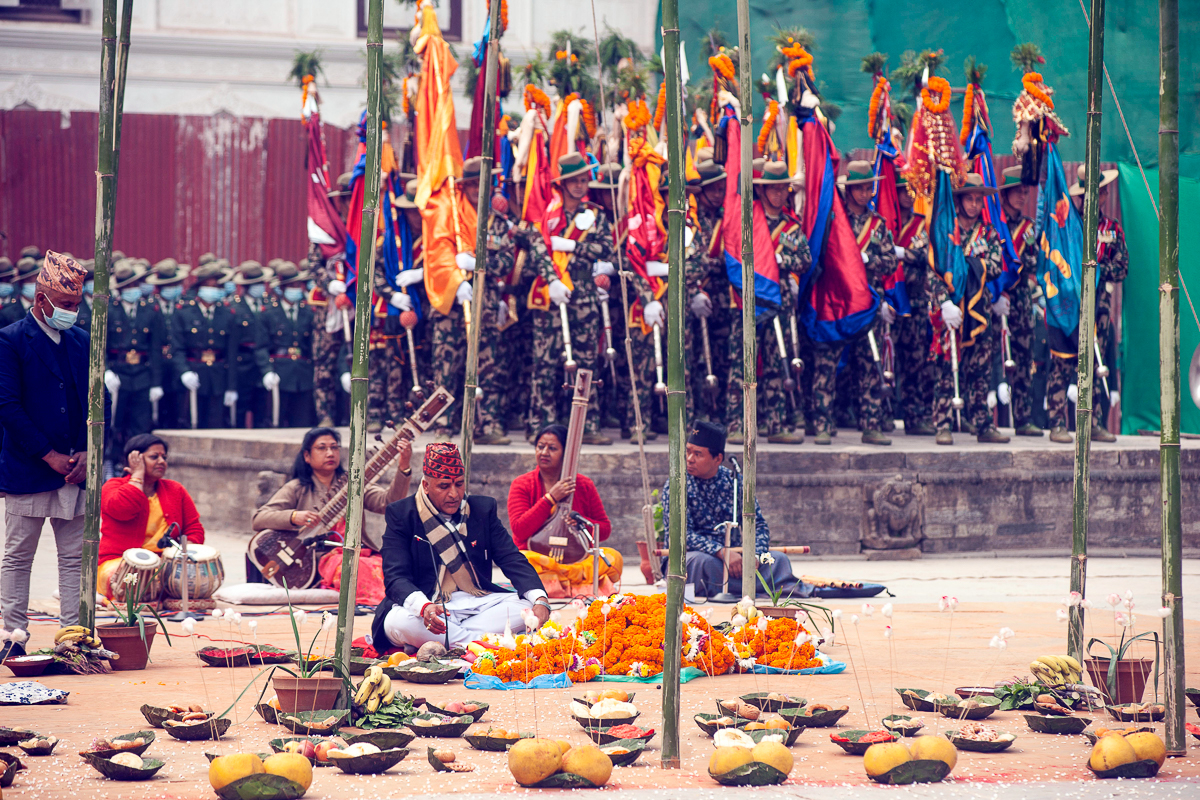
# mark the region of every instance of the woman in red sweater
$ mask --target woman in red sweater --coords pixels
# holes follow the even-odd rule
[[[538,572],[549,595],[553,597],[588,596],[592,594],[593,557],[589,555],[574,563],[562,565],[549,556],[528,550],[528,541],[552,516],[559,504],[571,498],[571,509],[598,526],[601,541],[607,540],[611,532],[611,526],[593,481],[579,473],[575,480],[561,479],[562,466],[567,429],[561,425],[550,425],[543,429],[535,440],[537,468],[516,478],[510,487],[507,508],[514,541]],[[600,565],[600,592],[605,595],[615,592],[614,583],[620,581],[623,564],[622,555],[613,548],[602,548],[608,562],[602,559]],[[584,532],[590,537],[591,529]]]
[[[154,434],[142,434],[130,438],[124,449],[128,475],[111,479],[103,485],[101,497],[101,532],[98,557],[98,592],[111,599],[114,594],[111,580],[126,550],[140,548],[161,554],[160,540],[172,523],[177,523],[181,534],[187,534],[189,544],[203,544],[206,535],[194,503],[187,491],[180,483],[164,478],[167,467],[168,444]],[[158,600],[157,596],[141,598],[145,601]]]

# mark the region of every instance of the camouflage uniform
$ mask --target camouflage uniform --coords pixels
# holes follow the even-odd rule
[[[731,317],[730,286],[724,260],[724,248],[720,239],[722,215],[722,209],[710,210],[701,203],[699,207],[699,225],[693,245],[694,253],[686,262],[689,299],[702,289],[710,298],[712,310],[707,322],[713,374],[719,379],[715,390],[709,390],[705,384],[706,373],[700,320],[689,313],[692,342],[688,352],[691,365],[691,390],[701,417],[720,424],[726,424],[726,400],[722,385],[723,377],[730,374],[730,348],[724,345],[732,336]]]
[[[832,406],[835,400],[835,387],[838,380],[837,367],[843,348],[848,348],[843,384],[848,391],[844,401],[849,405],[856,396],[858,411],[858,425],[864,431],[880,431],[882,422],[882,404],[880,374],[874,360],[865,330],[859,339],[842,344],[816,346],[813,385],[815,427],[818,433],[832,430]],[[856,238],[871,219],[876,221],[869,240],[859,245],[864,257],[864,267],[869,284],[878,294],[883,295],[882,279],[896,270],[897,262],[893,237],[882,217],[873,211],[858,215],[846,211]],[[872,322],[871,330],[876,331],[877,346],[881,341],[881,327],[877,319]]]
[[[571,256],[568,269],[574,287],[567,305],[572,344],[572,355],[579,368],[590,369],[596,374],[600,365],[599,346],[603,326],[592,271],[595,261],[617,262],[611,223],[601,209],[595,206],[596,223],[578,242]],[[534,370],[530,409],[531,426],[536,430],[561,418],[559,399],[566,397],[563,363],[563,339],[559,312],[551,300],[548,310],[532,309],[534,334],[533,345]],[[530,254],[539,275],[546,284],[558,279],[550,250],[542,236],[533,234],[529,236]],[[592,392],[584,427],[585,434],[598,434],[600,417],[597,394]]]
[[[374,301],[372,322],[369,338],[368,426],[375,431],[387,420],[398,423],[407,416],[405,405],[411,391],[411,371],[408,363],[407,338],[398,313],[392,313],[391,300],[396,291],[387,280],[382,262],[377,262],[373,274]],[[407,286],[407,294],[414,294],[414,305],[423,301],[415,299],[417,295],[423,295],[420,286]],[[418,232],[413,243],[414,250],[420,247],[420,236]],[[407,220],[402,217],[398,224],[407,225]],[[414,268],[421,268],[422,263],[414,263]]]
[[[789,315],[795,313],[796,300],[790,275],[803,275],[811,266],[812,259],[807,240],[799,224],[794,224],[785,232],[778,234],[776,256],[780,279],[781,305],[779,310],[758,315],[756,321],[758,365],[758,426],[769,435],[787,433],[791,428],[791,416],[788,412],[788,404],[797,398],[794,391],[790,401],[783,385],[790,372],[789,362],[780,358],[773,320],[779,316],[786,342],[789,333]],[[727,340],[727,352],[731,371],[726,392],[726,414],[731,432],[741,431],[744,410],[743,375],[743,332],[740,306],[730,308],[730,334]],[[768,225],[774,235],[778,231],[782,218],[768,219]]]
[[[1020,256],[1021,270],[1016,283],[1007,293],[1010,299],[1010,310],[1008,318],[1009,334],[1009,349],[1016,366],[1007,377],[1011,388],[1013,418],[1016,429],[1032,423],[1033,406],[1032,376],[1033,368],[1032,348],[1034,329],[1033,295],[1037,262],[1037,249],[1033,226],[1028,218],[1022,216],[1008,222],[1010,233],[1015,237],[1022,228],[1026,231],[1023,242],[1013,241]]]
[[[500,369],[507,371],[510,376],[508,390],[502,399],[505,427],[513,430],[520,429],[527,438],[534,434],[529,416],[534,365],[532,351],[535,312],[527,307],[527,299],[537,275],[536,265],[529,252],[529,237],[538,233],[523,221],[511,229],[509,235],[513,245],[514,266],[502,290],[506,301],[516,314],[517,320],[502,332],[501,340],[504,350]]]
[[[904,247],[905,285],[911,308],[910,316],[898,318],[895,324],[895,370],[900,397],[898,410],[907,434],[923,426],[932,426],[933,390],[936,379],[936,365],[928,359],[930,345],[929,304],[929,290],[927,260],[928,241],[922,225],[921,231],[905,241]]]
[[[962,413],[964,423],[971,422],[981,435],[988,429],[994,427],[992,413],[987,404],[991,360],[994,344],[996,323],[992,320],[991,301],[985,288],[981,297],[972,310],[987,321],[987,328],[978,334],[971,345],[962,348],[962,332],[972,330],[973,324],[979,324],[969,312],[964,312],[964,320],[954,339],[960,348],[959,365],[960,393],[965,404]],[[960,230],[960,239],[969,250],[966,255],[978,257],[984,265],[985,273],[982,279],[985,283],[999,276],[1003,269],[1002,245],[998,233],[980,217],[970,229]],[[931,355],[938,363],[939,370],[935,393],[934,422],[939,431],[952,429],[954,418],[951,402],[953,395],[953,374],[951,358],[948,350],[942,355]],[[931,309],[939,309],[941,304],[949,298],[949,289],[942,277],[935,274],[931,279]],[[945,344],[945,326],[935,330],[935,336],[942,336]],[[977,225],[983,227],[972,243]]]
[[[333,298],[326,291],[331,280],[344,280],[345,274],[344,262],[326,262],[321,260],[314,246],[309,258],[310,266],[313,270],[315,287],[308,293],[307,304],[315,313],[313,332],[314,392],[315,407],[318,424],[336,424],[339,416],[338,407],[342,389],[340,383],[341,365],[338,359],[346,342],[343,330],[328,331],[326,326],[327,314],[341,314]],[[354,315],[351,307],[347,316],[352,320]]]
[[[1123,230],[1119,223],[1101,215],[1101,240],[1098,244],[1099,285],[1096,300],[1096,338],[1106,366],[1110,369],[1108,381],[1110,391],[1119,390],[1118,375],[1115,358],[1116,352],[1112,314],[1113,297],[1116,287],[1127,278],[1129,266],[1129,255]],[[1106,427],[1111,404],[1110,399],[1103,392],[1102,383],[1097,380],[1100,391],[1092,394],[1096,401],[1093,405],[1099,411],[1094,416],[1099,426]],[[1111,230],[1105,231],[1104,226],[1111,226]]]

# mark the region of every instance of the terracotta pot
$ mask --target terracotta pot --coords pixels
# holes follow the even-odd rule
[[[758,606],[757,608],[764,616],[774,618],[796,618],[802,609],[794,607]]]
[[[1107,680],[1110,658],[1087,658],[1084,663],[1094,686],[1100,690],[1109,704],[1115,705],[1140,702],[1144,691],[1147,678],[1153,670],[1154,659],[1123,659],[1117,662],[1115,680],[1115,697],[1110,695],[1107,685]]]
[[[271,679],[282,711],[288,713],[333,709],[344,686],[340,679],[325,677],[301,678],[277,674]]]
[[[97,625],[97,634],[105,648],[118,654],[119,658],[109,662],[114,671],[139,670],[146,668],[149,658],[149,654],[157,629],[157,622],[147,621],[145,625],[145,641],[142,640],[141,631],[137,625],[128,626],[122,625]]]
[[[653,569],[651,565],[648,544],[644,541],[638,541],[637,546],[640,558],[640,568],[647,585],[654,585],[654,576]]]

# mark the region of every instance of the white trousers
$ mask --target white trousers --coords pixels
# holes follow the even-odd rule
[[[24,516],[6,508],[6,527],[2,562],[0,566],[0,606],[3,610],[3,625],[9,630],[28,629],[28,607],[32,567],[46,518],[41,516]],[[72,519],[49,518],[57,549],[60,614],[61,626],[77,625],[79,619],[80,583],[84,516],[80,515]]]
[[[508,625],[514,634],[524,632],[525,628],[521,612],[532,608],[532,603],[513,593],[492,593],[478,597],[456,590],[445,604],[447,624],[450,644],[462,646],[478,639],[483,633],[502,634]],[[398,604],[390,610],[384,621],[384,631],[394,647],[410,646],[416,648],[427,642],[445,642],[446,634],[435,634],[426,628],[424,620]]]

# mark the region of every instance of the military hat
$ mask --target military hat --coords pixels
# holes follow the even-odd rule
[[[1081,163],[1077,169],[1077,182],[1068,188],[1068,194],[1073,197],[1082,196],[1086,193],[1086,165]],[[1098,186],[1099,189],[1107,186],[1119,178],[1119,170],[1101,170],[1101,174]]]
[[[16,275],[16,269],[14,264],[8,257],[0,256],[0,280],[8,280]]]
[[[285,259],[280,257],[276,257],[268,261],[266,266],[272,270],[276,270],[281,264],[285,263]]]
[[[591,166],[583,155],[577,152],[569,152],[558,158],[558,165],[560,174],[556,181],[564,181],[590,173]]]
[[[293,262],[288,261],[282,263],[274,273],[274,286],[282,286],[293,283],[306,282],[311,278],[309,271],[300,271]]]
[[[189,269],[185,266],[179,265],[175,259],[169,258],[162,260],[155,265],[146,278],[146,283],[153,286],[163,286],[182,282],[189,275]]]
[[[197,284],[201,284],[209,280],[215,279],[220,283],[224,283],[230,279],[232,274],[231,270],[222,267],[216,262],[210,262],[201,265],[191,273]]]
[[[609,189],[618,188],[622,166],[617,163],[607,163],[598,167],[595,179],[589,182],[589,188],[594,189]]]
[[[758,185],[766,185],[789,184],[794,183],[793,179],[789,176],[786,162],[780,161],[769,161],[764,163],[762,168],[760,177],[753,179],[753,184]]]
[[[112,289],[118,289],[138,283],[146,274],[147,270],[134,260],[124,259],[114,266],[111,275]]]
[[[404,195],[395,198],[393,202],[394,207],[404,209],[413,208],[417,208],[415,201],[418,185],[418,180],[414,178],[406,183]]]
[[[219,258],[212,262],[214,264],[218,267],[231,273],[232,277],[233,268],[229,260],[225,258]]]
[[[851,161],[848,165],[847,173],[839,178],[837,182],[839,186],[849,186],[853,185],[878,182],[880,178],[874,175],[872,163],[865,161]]]
[[[1001,173],[1002,181],[998,188],[1002,191],[1006,189],[1021,185],[1021,180],[1022,168],[1019,164],[1005,168]]]
[[[40,261],[42,254],[39,248],[34,245],[29,245],[22,248],[19,255],[20,258],[30,257]]]
[[[14,282],[22,282],[36,277],[40,271],[42,266],[41,261],[29,256],[24,256],[19,259],[16,265],[16,274],[13,278]]]
[[[117,250],[112,250],[110,253],[110,261],[113,263],[127,258],[123,251]]]
[[[234,274],[233,280],[236,285],[241,286],[265,282],[269,281],[273,275],[273,270],[263,267],[259,262],[252,260],[248,260],[243,262],[237,269]]]
[[[85,280],[94,280],[94,259],[87,259],[78,263],[86,270],[86,276]]]
[[[700,181],[699,185],[703,187],[725,179],[727,175],[723,167],[710,159],[709,160],[699,161],[696,164],[696,169],[700,175]]]
[[[198,266],[203,266],[209,263],[218,261],[214,253],[210,252],[206,252],[198,257],[197,262]]]
[[[482,157],[476,156],[465,161],[463,165],[463,172],[461,180],[463,182],[479,180],[482,167]],[[494,177],[501,175],[502,171],[493,166],[492,175]]]
[[[999,191],[997,188],[986,186],[981,175],[977,173],[968,173],[962,186],[954,190],[954,195],[967,194],[982,194],[986,195],[995,194]]]

